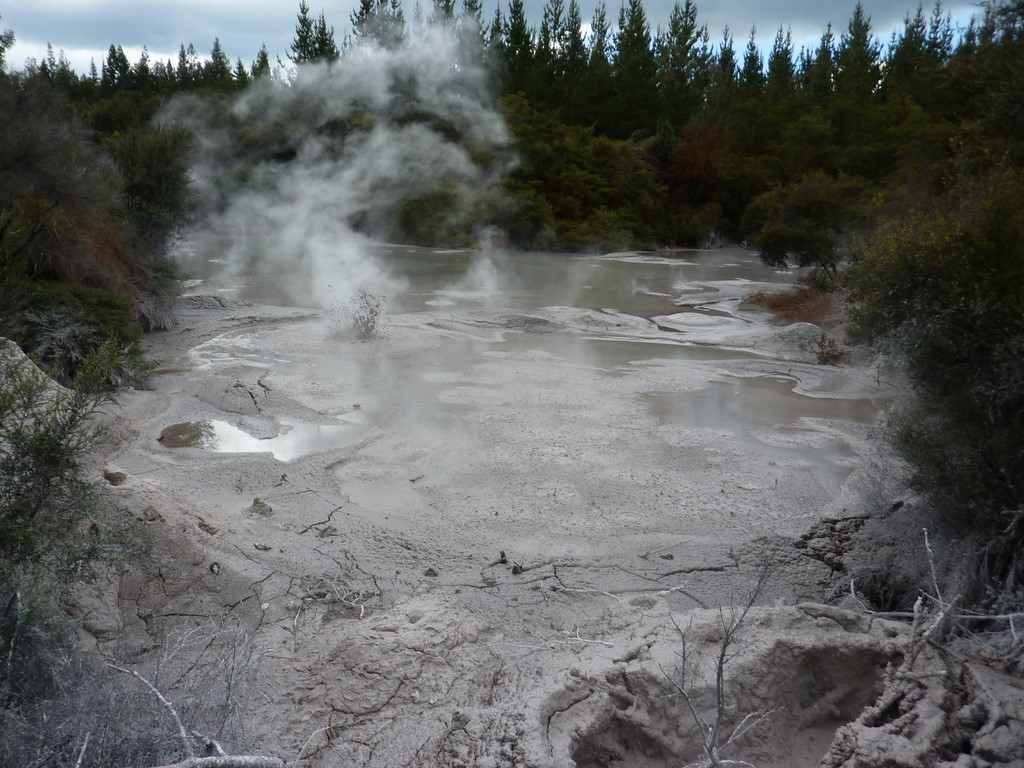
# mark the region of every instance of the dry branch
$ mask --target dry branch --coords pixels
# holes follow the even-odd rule
[[[727,737],[723,731],[727,716],[725,669],[736,653],[731,649],[737,641],[748,613],[755,604],[773,569],[773,565],[767,558],[759,567],[755,584],[739,608],[719,609],[722,632],[714,662],[714,718],[710,721],[701,715],[694,700],[692,686],[687,682],[686,671],[689,660],[687,645],[687,633],[672,616],[672,621],[681,639],[679,681],[662,670],[675,689],[675,695],[681,697],[701,735],[701,754],[696,762],[690,764],[685,768],[716,768],[726,766],[742,766],[754,768],[752,764],[745,761],[726,758],[721,755],[723,750],[731,747],[746,734],[769,718],[778,708],[749,713],[734,727]]]
[[[108,662],[107,666],[115,670],[129,675],[134,677],[140,681],[153,693],[169,712],[173,718],[179,733],[180,738],[187,755],[191,758],[195,758],[195,752],[190,740],[187,732],[176,710],[171,702],[151,683],[144,677],[136,671]]]
[[[168,699],[148,680],[136,671],[108,661],[107,666],[115,670],[134,677],[144,684],[158,699],[173,717],[186,753],[189,757],[177,763],[159,766],[155,768],[288,768],[283,760],[274,757],[246,755],[236,756],[223,755],[223,750],[217,742],[211,739],[204,739],[213,745],[221,754],[215,756],[197,757],[189,736],[172,702]],[[85,744],[81,750],[84,754]]]
[[[154,768],[287,768],[285,762],[277,758],[260,756],[213,756],[211,757],[192,757],[180,762],[156,767]]]

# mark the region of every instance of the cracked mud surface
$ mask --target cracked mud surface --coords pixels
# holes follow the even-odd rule
[[[752,619],[729,670],[732,717],[744,708],[788,708],[745,740],[737,754],[762,766],[817,765],[839,725],[852,719],[879,691],[881,668],[899,654],[895,627],[801,602],[820,600],[834,569],[792,543],[822,516],[841,517],[848,501],[843,490],[870,426],[826,410],[780,425],[771,422],[772,398],[799,397],[788,390],[863,404],[880,395],[868,370],[822,368],[747,348],[723,356],[697,347],[679,352],[677,332],[620,312],[559,307],[531,311],[433,308],[391,316],[381,337],[366,342],[321,320],[319,313],[192,297],[177,329],[150,337],[151,353],[161,364],[151,390],[126,394],[115,417],[120,434],[103,467],[127,475],[110,493],[136,516],[150,544],[148,567],[124,575],[116,586],[119,609],[90,617],[89,630],[97,644],[116,643],[126,658],[144,659],[168,630],[230,616],[256,632],[261,695],[253,699],[251,739],[265,752],[312,766],[640,766],[692,761],[698,754],[695,726],[672,692],[681,643],[679,627],[686,627],[696,698],[709,705],[707,656],[715,647],[720,607],[738,602],[767,554],[777,569]],[[157,439],[168,426],[223,421],[259,439],[285,436],[293,425],[349,426],[335,443],[282,461],[270,453],[232,453],[194,446],[170,447]],[[751,394],[744,414],[686,420],[685,397],[716,386],[741,387],[750,378],[782,380],[782,394]],[[668,392],[685,403],[660,413],[645,396]]]

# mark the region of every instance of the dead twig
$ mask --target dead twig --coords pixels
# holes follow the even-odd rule
[[[174,720],[185,752],[191,758],[196,757],[195,752],[186,730],[172,702],[163,695],[157,688],[138,672],[107,661],[107,666],[115,670],[134,677],[144,684],[157,698],[168,711]]]
[[[196,734],[220,753],[216,756],[204,757],[197,757],[191,740],[172,702],[148,680],[136,671],[107,661],[107,667],[136,678],[146,686],[169,712],[174,720],[187,758],[177,763],[160,766],[155,768],[287,768],[285,762],[278,758],[252,755],[228,756],[216,741]],[[79,764],[88,742],[88,735],[79,757]]]
[[[154,767],[157,768],[287,768],[286,763],[278,758],[259,756],[213,756],[211,757],[193,757],[177,763]]]
[[[75,765],[75,768],[81,768],[86,751],[92,734],[90,732],[86,734]]]
[[[680,664],[675,676],[662,671],[685,703],[690,715],[701,734],[701,754],[697,761],[690,764],[685,768],[719,768],[725,766],[744,766],[754,768],[750,762],[723,757],[722,752],[731,747],[753,729],[765,722],[778,708],[747,713],[726,735],[727,710],[725,669],[735,655],[733,649],[750,610],[754,606],[772,571],[772,563],[767,559],[759,567],[755,583],[740,608],[719,608],[722,635],[713,661],[714,685],[714,711],[713,720],[703,716],[697,707],[692,686],[687,679],[690,656],[687,644],[687,632],[672,618],[673,623],[681,639]]]

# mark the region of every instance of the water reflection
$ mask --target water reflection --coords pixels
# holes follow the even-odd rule
[[[803,419],[812,418],[835,420],[864,424],[874,424],[882,402],[866,399],[818,398],[794,393],[796,381],[790,377],[734,377],[713,381],[705,389],[683,392],[648,392],[641,397],[651,413],[663,424],[677,424],[689,426],[738,430],[757,425],[798,426]]]
[[[177,448],[194,447],[221,453],[251,453],[270,452],[279,461],[287,461],[322,450],[339,447],[353,441],[366,432],[367,424],[356,421],[340,424],[323,425],[282,422],[282,433],[272,438],[259,438],[227,422],[219,420],[200,421],[179,423],[166,427],[158,439],[165,448]]]
[[[686,250],[648,254],[633,253],[594,255],[501,252],[447,251],[396,245],[375,245],[369,253],[393,279],[385,291],[390,312],[412,312],[438,308],[483,306],[528,309],[552,306],[571,306],[595,309],[611,307],[628,314],[648,318],[661,314],[694,282],[720,280],[789,282],[794,276],[779,273],[763,265],[755,252],[742,249]],[[259,303],[282,306],[310,306],[316,304],[310,287],[316,277],[295,270],[287,274],[271,268],[263,273],[259,264],[248,265],[244,274],[229,274],[219,257],[226,243],[210,239],[186,243],[176,255],[185,272],[198,281],[191,290],[204,293],[214,292]]]

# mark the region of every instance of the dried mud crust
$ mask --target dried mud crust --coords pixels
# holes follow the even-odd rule
[[[804,552],[807,556],[820,561],[837,573],[845,570],[844,558],[849,550],[855,535],[863,527],[867,520],[865,516],[858,515],[838,518],[825,518],[812,525],[795,543],[796,547]]]
[[[850,723],[840,729],[822,765],[826,768],[866,768],[883,765],[898,768],[925,766],[937,768],[1024,768],[1024,680],[1019,672],[991,665],[978,658],[976,654],[964,655],[955,650],[925,647],[908,673],[888,675],[881,697]]]
[[[767,553],[779,569],[763,598],[780,606],[756,610],[728,674],[731,718],[746,708],[787,707],[740,745],[740,756],[763,765],[813,766],[824,755],[834,730],[877,694],[881,668],[900,653],[895,626],[796,602],[816,599],[828,585],[833,569],[791,545],[807,524],[842,507],[814,463],[794,455],[771,462],[724,430],[661,427],[634,398],[636,390],[697,387],[739,364],[706,362],[643,366],[632,376],[597,376],[593,369],[530,353],[481,356],[468,370],[417,369],[408,362],[461,326],[429,315],[399,318],[384,337],[367,343],[323,327],[302,311],[194,303],[178,329],[152,337],[153,353],[165,366],[152,391],[128,393],[115,417],[121,438],[97,470],[125,476],[109,493],[136,516],[139,535],[150,542],[148,562],[112,583],[119,610],[93,616],[91,641],[143,666],[159,655],[164,637],[232,618],[256,635],[261,693],[249,698],[251,739],[261,752],[308,766],[485,766],[652,765],[696,759],[695,726],[671,694],[683,626],[690,634],[696,699],[708,700],[706,659],[716,646],[717,607],[736,604]],[[340,416],[367,419],[351,442],[281,463],[267,453],[235,454],[163,446],[157,438],[168,425],[218,418],[267,438],[286,431],[285,419],[325,425]],[[409,383],[409,397],[428,392],[432,410],[383,414],[360,375],[381,370]],[[495,312],[495,324],[528,332],[584,326],[595,318],[576,310],[535,313],[544,323]],[[812,445],[838,434],[856,446],[864,429],[832,424],[800,432]],[[865,388],[794,364],[787,368],[810,386]],[[755,372],[772,362],[742,362]]]

